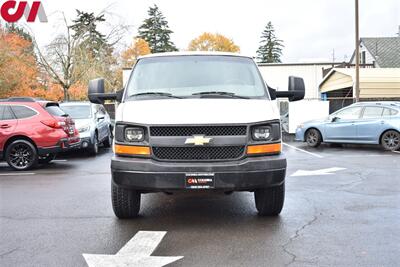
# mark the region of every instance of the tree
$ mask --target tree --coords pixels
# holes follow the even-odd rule
[[[216,33],[214,34],[205,32],[198,37],[192,40],[189,44],[188,50],[193,51],[214,51],[235,52],[240,52],[240,48],[230,39],[220,34]]]
[[[122,56],[123,67],[131,67],[135,64],[138,57],[143,55],[150,54],[151,52],[149,45],[144,39],[138,38],[134,38],[132,45],[126,50],[122,52],[121,58]]]
[[[59,34],[44,50],[40,49],[35,41],[35,47],[38,57],[38,63],[44,73],[44,79],[51,79],[46,84],[51,85],[55,84],[62,88],[65,102],[69,100],[70,88],[82,88],[81,84],[86,84],[91,79],[101,77],[105,78],[107,88],[118,88],[122,85],[122,80],[116,67],[116,60],[112,53],[113,47],[122,37],[126,27],[119,25],[113,27],[108,35],[101,34],[97,29],[97,23],[105,21],[103,15],[95,16],[91,13],[77,11],[79,16],[73,21],[74,25],[69,25],[64,16],[64,25],[65,31]],[[73,98],[78,94],[72,94]],[[109,43],[105,40],[111,40]]]
[[[262,33],[261,38],[260,45],[257,51],[257,57],[260,63],[279,63],[281,62],[282,50],[283,46],[284,48],[283,41],[279,39],[275,36],[275,30],[271,22],[268,22],[268,23],[263,32]]]
[[[35,60],[35,57],[32,51],[32,44],[30,41],[23,38],[18,34],[13,32],[9,32],[0,26],[0,98],[3,98],[13,96],[37,96],[38,93],[42,94],[40,85],[37,80],[38,70]]]
[[[149,8],[148,12],[149,18],[145,19],[143,23],[139,28],[138,37],[145,40],[148,43],[152,53],[167,52],[173,51],[177,51],[177,49],[173,42],[170,39],[170,35],[174,32],[169,29],[168,22],[159,9],[157,5],[153,5],[155,6]]]

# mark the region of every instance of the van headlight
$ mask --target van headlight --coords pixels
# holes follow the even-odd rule
[[[138,128],[128,127],[126,128],[125,129],[125,140],[129,142],[140,142],[144,140],[144,129],[142,128]]]
[[[254,127],[252,130],[252,136],[253,140],[258,141],[265,141],[269,139],[271,137],[272,129],[270,126],[257,126],[259,127]]]

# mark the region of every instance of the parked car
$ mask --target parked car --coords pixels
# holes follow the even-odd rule
[[[79,136],[72,119],[61,110],[58,103],[47,101],[38,101],[32,98],[11,98],[0,100],[0,158],[5,159],[11,168],[18,170],[27,170],[34,167],[39,163],[48,163],[55,158],[56,154],[79,145]]]
[[[278,97],[287,97],[291,101],[303,99],[305,90],[303,79],[296,77],[289,77],[289,91],[279,92],[266,86],[254,60],[250,57],[227,53],[196,52],[154,54],[138,58],[125,89],[113,94],[104,94],[104,79],[97,79],[89,82],[89,99],[94,103],[102,103],[104,99],[114,98],[121,103],[116,112],[114,156],[111,161],[111,196],[114,213],[119,218],[132,218],[139,214],[142,193],[155,192],[193,191],[200,190],[232,192],[237,191],[247,191],[254,192],[256,208],[261,216],[276,216],[281,212],[284,202],[285,188],[286,158],[281,152],[281,128],[278,110],[274,100]]]
[[[99,144],[103,144],[105,148],[111,147],[113,135],[111,120],[109,115],[103,105],[90,103],[91,102],[68,102],[60,104],[61,107],[64,111],[66,113],[74,119],[77,128],[81,139],[81,143],[80,148],[88,151],[92,155],[97,155],[99,148]]]
[[[312,147],[318,147],[322,142],[331,143],[343,143],[366,144],[380,144],[386,150],[396,150],[400,149],[400,102],[388,102],[382,101],[380,102],[362,102],[356,103],[337,111],[326,118],[319,120],[308,121],[298,126],[296,133],[296,140],[305,142]]]

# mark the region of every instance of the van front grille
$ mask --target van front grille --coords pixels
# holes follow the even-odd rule
[[[191,136],[195,135],[216,136],[245,136],[247,133],[247,126],[151,126],[150,129],[150,136]]]
[[[179,160],[183,161],[204,160],[231,160],[240,158],[244,154],[245,146],[211,146],[199,147],[193,146],[195,147],[152,147],[153,154],[155,158],[162,160]]]

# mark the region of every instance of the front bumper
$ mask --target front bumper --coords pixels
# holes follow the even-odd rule
[[[259,188],[265,188],[282,184],[284,182],[286,170],[286,159],[282,154],[274,156],[250,157],[239,161],[225,162],[161,162],[145,158],[133,158],[114,156],[111,163],[112,177],[112,182],[119,186],[141,191],[146,192],[185,190],[194,190],[192,189],[186,189],[185,182],[186,173],[214,173],[215,185],[213,189],[217,190],[234,191],[250,191]]]
[[[302,128],[297,128],[295,134],[295,140],[298,141],[304,142],[305,138],[304,140],[304,129]]]
[[[55,154],[73,149],[74,149],[80,146],[80,141],[79,137],[74,137],[70,138],[64,138],[59,141],[56,145],[57,146],[38,148],[38,152],[40,156],[44,156],[48,154]]]

